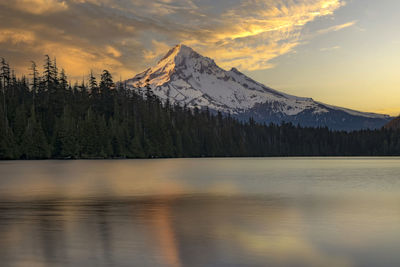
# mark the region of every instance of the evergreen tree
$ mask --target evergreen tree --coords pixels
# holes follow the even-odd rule
[[[23,138],[22,145],[23,143],[22,150],[22,158],[31,159],[36,159],[49,158],[50,154],[50,149],[40,122],[36,118],[35,111],[33,106],[31,110],[31,115],[28,120]]]

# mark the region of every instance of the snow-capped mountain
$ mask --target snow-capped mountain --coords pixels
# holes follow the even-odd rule
[[[143,92],[145,87],[149,86],[155,95],[164,101],[169,100],[171,104],[186,105],[191,108],[197,107],[202,108],[208,107],[210,111],[218,111],[235,116],[241,119],[246,119],[253,117],[256,121],[269,123],[270,122],[279,123],[283,121],[297,123],[304,126],[327,126],[333,129],[343,129],[348,130],[366,128],[380,128],[390,120],[390,116],[371,113],[365,113],[324,104],[309,98],[298,97],[280,92],[257,82],[248,77],[234,68],[229,71],[222,69],[210,58],[204,57],[185,45],[178,45],[173,48],[154,66],[126,81],[127,87]]]

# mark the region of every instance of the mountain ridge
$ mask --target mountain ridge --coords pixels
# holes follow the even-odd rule
[[[391,118],[387,115],[363,112],[325,104],[306,97],[299,97],[275,90],[250,78],[233,67],[228,71],[221,68],[210,58],[201,55],[188,46],[180,44],[169,50],[165,56],[160,59],[156,65],[126,81],[128,88],[143,92],[145,87],[149,86],[153,93],[163,101],[168,101],[172,104],[185,105],[190,108],[207,108],[212,111],[232,115],[240,119],[246,120],[251,117],[259,122],[272,123],[290,122],[305,126],[321,127],[326,126],[332,129],[345,130],[354,130],[366,128],[379,128],[385,125]]]

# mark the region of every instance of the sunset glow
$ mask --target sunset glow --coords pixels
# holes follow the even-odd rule
[[[34,59],[40,66],[45,54],[57,58],[57,64],[65,69],[71,82],[85,78],[91,70],[98,75],[103,69],[109,69],[116,79],[128,79],[152,65],[174,45],[184,43],[204,55],[215,59],[216,63],[226,69],[237,68],[256,80],[274,88],[291,94],[308,97],[327,103],[359,110],[397,115],[400,111],[400,95],[398,87],[400,83],[397,72],[400,66],[400,52],[399,18],[394,13],[400,6],[399,1],[389,0],[382,2],[370,0],[306,0],[302,1],[286,0],[217,1],[205,0],[119,0],[6,0],[0,2],[0,57],[6,58],[19,74],[28,74],[30,61]]]

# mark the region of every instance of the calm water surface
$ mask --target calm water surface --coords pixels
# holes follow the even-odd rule
[[[336,266],[400,266],[400,158],[271,158],[267,159],[178,159],[156,160],[70,161],[0,161],[0,266]]]

